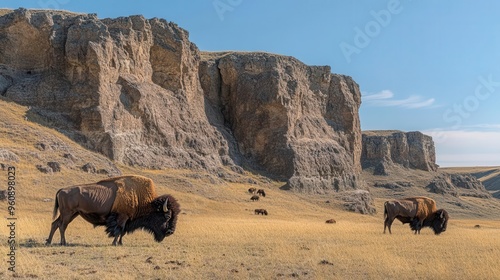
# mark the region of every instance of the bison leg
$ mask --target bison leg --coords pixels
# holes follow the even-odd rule
[[[126,233],[122,232],[120,234],[115,236],[113,241],[112,244],[114,246],[118,245],[121,246],[123,245],[122,240],[122,239],[125,234]],[[117,241],[118,239],[118,243]]]
[[[60,227],[61,223],[61,219],[60,215],[57,219],[52,222],[51,226],[51,230],[49,236],[46,240],[46,245],[50,245],[52,241],[54,233],[55,233],[56,229]]]
[[[390,234],[392,234],[391,230],[391,226],[394,220],[394,218],[391,219],[389,216],[387,216],[384,222],[384,232],[383,232],[385,235],[386,231],[386,226],[388,229]]]
[[[423,221],[419,221],[421,220],[417,218],[411,220],[410,225],[411,229],[413,230],[415,234],[420,234],[420,231],[422,228]]]
[[[59,224],[59,229],[61,237],[61,242],[60,244],[64,246],[67,245],[66,242],[65,235],[65,231],[69,223],[76,218],[79,214],[80,213],[76,212],[71,215],[61,215],[58,219],[60,218],[61,220]]]
[[[115,236],[113,241],[112,244],[114,246],[119,245],[117,246],[121,246],[123,245],[122,240],[123,236],[125,235],[125,231],[123,229],[122,232],[118,235]],[[117,241],[118,239],[118,243]]]
[[[129,218],[127,215],[121,215],[119,214],[117,218],[117,228],[119,229],[120,233],[116,235],[112,243],[113,247],[117,245],[117,239],[118,241],[118,245],[123,245],[122,243],[122,239],[126,232],[125,231],[125,225]],[[119,237],[119,241],[118,239]]]
[[[416,233],[420,234],[420,232],[423,226],[423,221],[419,221],[417,227],[416,231],[415,229],[415,234],[418,234]]]

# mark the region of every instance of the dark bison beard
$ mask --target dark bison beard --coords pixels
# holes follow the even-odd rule
[[[422,228],[426,227],[430,227],[434,232],[437,236],[438,235],[443,232],[446,231],[448,218],[449,218],[448,214],[445,212],[443,218],[440,218],[441,211],[445,211],[444,210],[440,210],[432,215],[430,218],[424,220],[422,227]],[[418,219],[414,219],[413,221],[406,221],[410,223],[410,228],[414,231],[418,230],[417,229]]]
[[[149,215],[140,217],[126,223],[124,232],[128,234],[133,232],[138,229],[142,229],[152,234],[156,242],[161,242],[164,238],[172,233],[168,234],[170,230],[167,227],[168,220],[164,212],[154,212]],[[121,232],[121,227],[118,226],[117,221],[118,213],[112,213],[107,217],[106,228],[106,232],[110,238],[111,237],[119,236]]]

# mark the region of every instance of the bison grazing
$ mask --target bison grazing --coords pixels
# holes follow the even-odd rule
[[[51,243],[55,230],[59,228],[61,239],[61,245],[66,245],[65,231],[69,223],[79,215],[94,226],[106,226],[106,231],[110,237],[114,237],[112,245],[122,245],[122,238],[125,234],[130,233],[138,229],[143,229],[153,234],[156,241],[161,242],[165,237],[174,233],[178,215],[180,211],[180,207],[175,198],[169,195],[157,196],[152,179],[140,176],[122,176],[107,179],[91,184],[79,185],[61,189],[56,193],[54,209],[54,219],[59,208],[60,215],[52,222],[50,234],[47,240],[47,244]]]
[[[268,215],[268,213],[266,209],[255,209],[255,214],[258,214],[256,215],[260,214],[264,215]]]
[[[384,204],[384,234],[386,231],[386,226],[391,234],[391,225],[396,218],[404,224],[409,223],[412,230],[419,233],[422,227],[431,227],[436,235],[446,231],[448,219],[449,219],[448,213],[443,209],[437,210],[436,204],[434,200],[426,197],[411,197],[399,200],[387,201]]]
[[[256,201],[259,200],[259,196],[255,195],[254,195],[250,198],[252,201]]]
[[[257,194],[262,196],[265,197],[266,195],[264,190],[263,189],[259,189],[257,192]]]
[[[249,188],[248,191],[249,193],[254,194],[256,193],[257,189],[253,187],[251,188]]]

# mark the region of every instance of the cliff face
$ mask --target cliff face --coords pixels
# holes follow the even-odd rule
[[[288,181],[290,188],[311,190],[357,188],[361,186],[358,179],[360,171],[361,137],[358,113],[360,94],[357,84],[349,77],[331,74],[329,67],[309,67],[294,58],[262,53],[202,53],[189,41],[187,32],[174,24],[160,19],[145,20],[141,15],[114,19],[99,19],[93,15],[19,9],[0,17],[0,94],[21,104],[32,106],[31,111],[82,144],[101,153],[118,162],[152,168],[170,167],[177,168],[197,168],[215,171],[226,165],[237,171],[244,165]]]
[[[340,190],[357,188],[360,165],[361,138],[358,111],[360,103],[360,92],[357,84],[349,77],[330,73],[330,67],[319,67],[307,66],[294,58],[263,53],[204,53],[200,70],[200,79],[208,100],[221,114],[217,120],[219,126],[227,126],[232,132],[242,155],[258,166],[282,178],[289,178],[289,187],[319,191],[323,189],[332,189]]]
[[[364,131],[362,137],[362,151],[361,160],[363,168],[375,167],[375,172],[382,176],[386,165],[397,164],[407,168],[429,171],[436,171],[438,166],[435,162],[435,150],[434,143],[431,137],[418,132],[384,131]]]
[[[158,19],[147,20],[140,16],[100,20],[94,15],[68,13],[48,11],[33,11],[20,9],[0,17],[0,73],[7,82],[1,94],[19,103],[32,106],[34,113],[44,116],[61,129],[72,135],[90,148],[100,152],[119,162],[153,168],[168,166],[176,168],[217,168],[228,154],[227,145],[221,134],[208,122],[204,109],[204,98],[198,78],[199,51],[188,39],[188,33],[174,24]]]

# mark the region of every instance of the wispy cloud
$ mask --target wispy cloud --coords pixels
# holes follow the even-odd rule
[[[434,107],[435,99],[433,98],[426,99],[421,96],[417,95],[413,95],[403,99],[398,99],[394,98],[394,93],[389,90],[383,90],[379,92],[372,94],[366,94],[362,96],[362,100],[367,104],[372,106],[385,107],[399,107],[413,109]]]
[[[500,131],[500,124],[477,124],[473,125],[467,125],[463,126],[464,129],[473,130],[493,131]]]
[[[464,127],[459,130],[437,129],[427,130],[422,132],[433,137],[436,150],[436,161],[441,166],[500,166],[500,132],[500,124],[480,124]]]
[[[362,95],[364,96],[362,97],[364,101],[376,100],[387,99],[391,98],[395,95],[389,90],[383,90],[377,93],[373,94]]]

